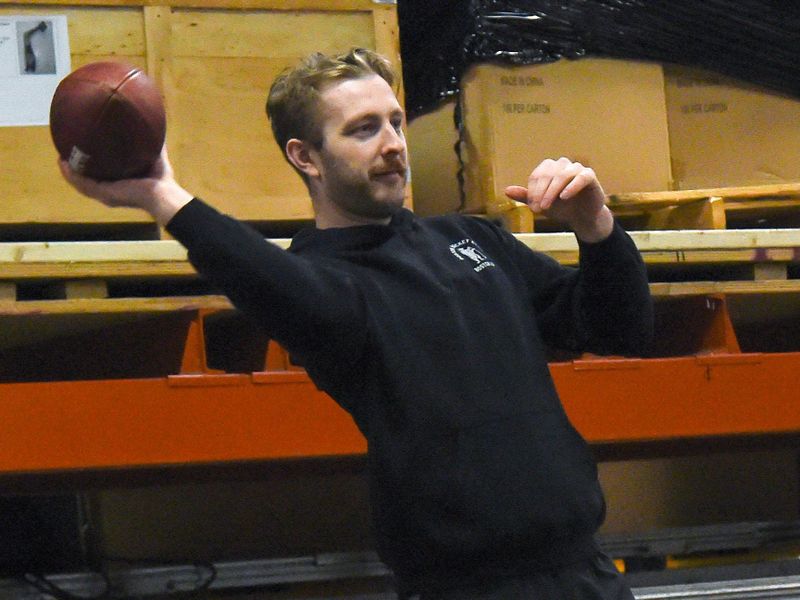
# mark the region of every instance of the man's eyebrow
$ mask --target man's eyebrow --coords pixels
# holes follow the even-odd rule
[[[344,128],[355,126],[364,122],[372,121],[380,119],[380,117],[377,113],[371,112],[365,112],[354,116],[343,123]]]
[[[364,111],[366,112],[358,113],[345,121],[343,124],[343,129],[358,125],[360,123],[367,121],[379,120],[383,118],[383,113],[376,111]],[[405,112],[402,108],[398,108],[391,111],[388,116],[391,119],[398,118],[405,119]]]

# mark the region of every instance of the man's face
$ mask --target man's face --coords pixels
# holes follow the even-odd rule
[[[344,80],[328,87],[320,95],[323,142],[320,149],[316,151],[322,199],[343,215],[358,220],[387,218],[403,205],[407,175],[406,144],[402,128],[404,124],[404,113],[388,83],[377,75],[356,79]]]

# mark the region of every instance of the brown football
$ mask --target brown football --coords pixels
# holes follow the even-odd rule
[[[72,169],[91,178],[103,180],[116,180],[146,175],[161,152],[166,132],[166,117],[161,93],[154,81],[139,68],[116,60],[88,63],[67,75],[57,86],[50,106],[50,130],[55,147],[62,158],[68,160]]]

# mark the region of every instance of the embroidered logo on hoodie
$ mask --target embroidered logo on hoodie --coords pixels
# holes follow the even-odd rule
[[[450,245],[450,250],[453,255],[461,261],[468,260],[472,261],[474,271],[479,272],[486,268],[495,266],[495,263],[491,261],[477,243],[472,240],[467,238]]]

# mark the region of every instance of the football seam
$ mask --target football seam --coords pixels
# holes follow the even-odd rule
[[[114,87],[110,88],[110,92],[106,98],[96,120],[92,124],[91,128],[88,130],[86,138],[90,140],[96,136],[100,124],[106,115],[111,102],[114,97],[121,94],[120,90],[124,84],[143,71],[135,67]],[[73,144],[73,152],[70,153],[70,164],[72,168],[79,172],[83,172],[89,160],[91,160],[93,155],[86,152],[80,148],[78,144]],[[72,158],[75,151],[77,152],[74,166]],[[97,83],[102,87],[105,84],[92,80],[85,80]]]

